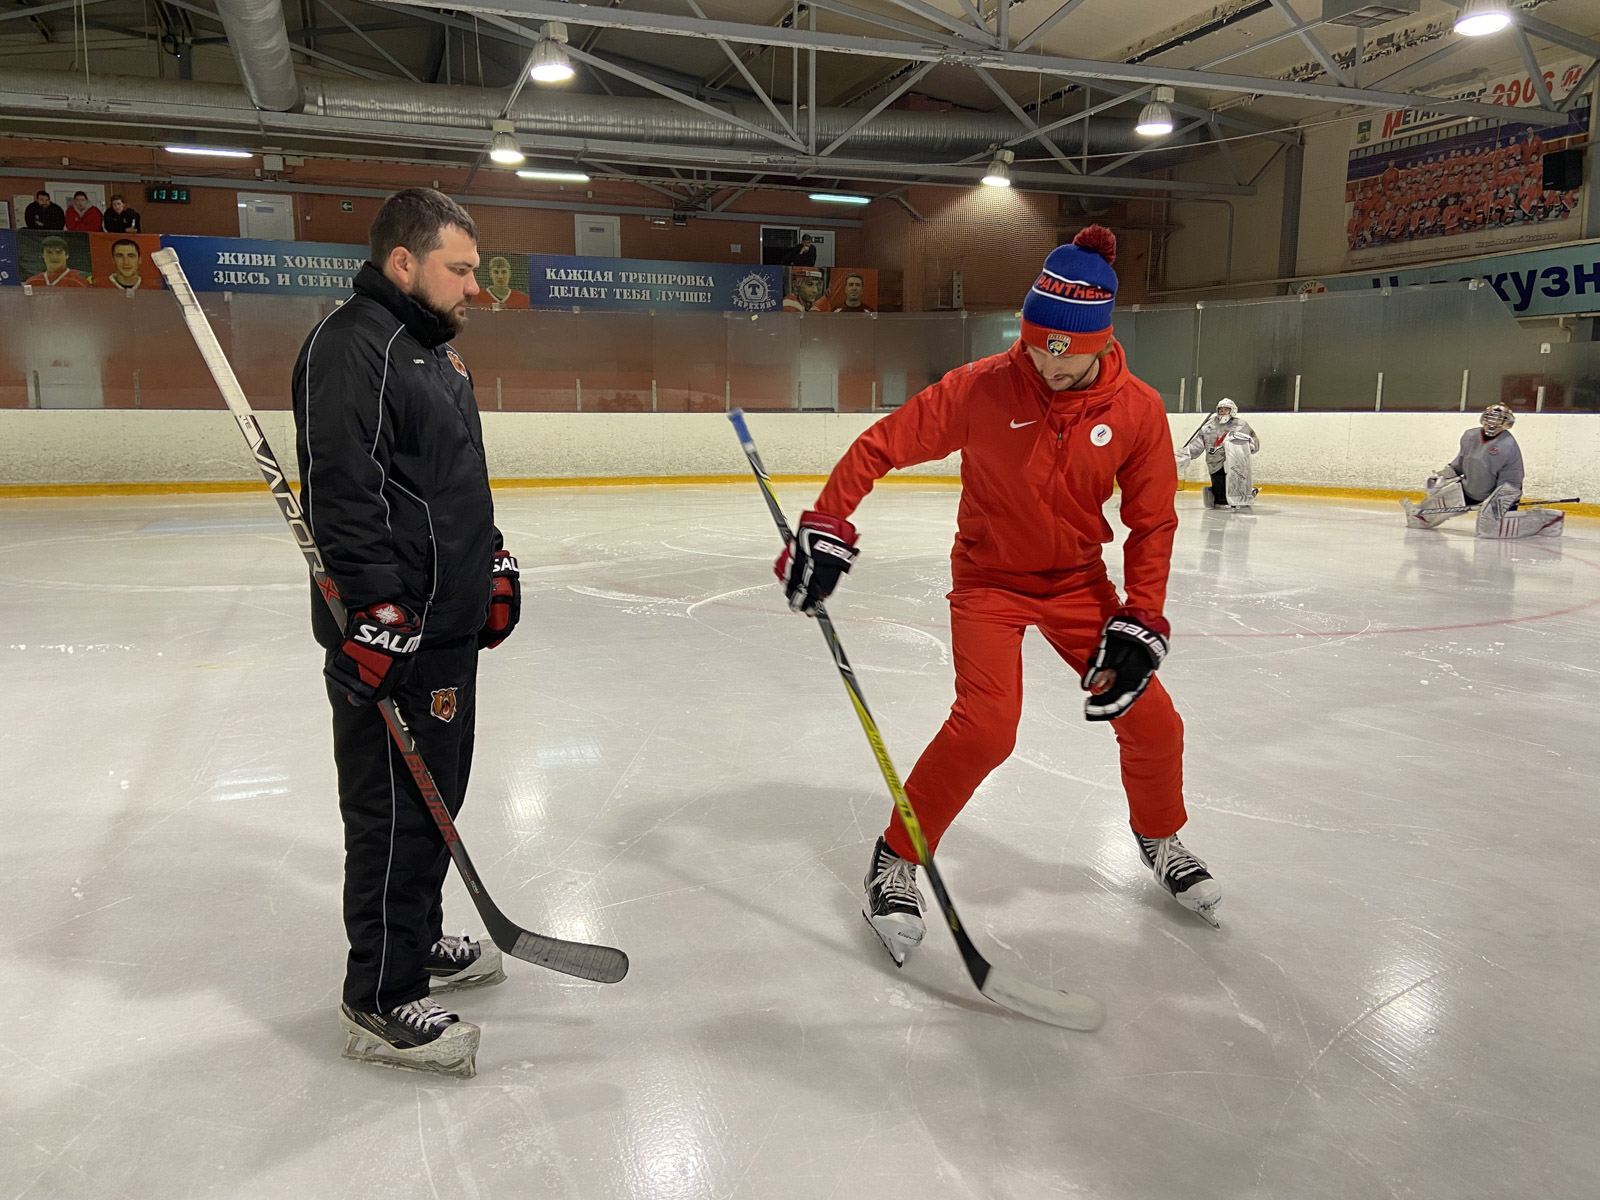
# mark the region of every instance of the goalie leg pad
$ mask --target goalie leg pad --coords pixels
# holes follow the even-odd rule
[[[1491,525],[1485,523],[1482,513],[1478,519],[1476,535],[1479,539],[1512,540],[1534,537],[1559,537],[1563,535],[1565,513],[1560,510],[1535,507],[1508,512]]]

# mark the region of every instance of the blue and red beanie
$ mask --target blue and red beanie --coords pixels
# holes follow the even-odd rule
[[[1078,232],[1072,243],[1053,250],[1023,303],[1021,336],[1024,343],[1052,356],[1099,353],[1111,338],[1112,314],[1118,283],[1112,266],[1116,253],[1116,235],[1103,225],[1091,225]]]

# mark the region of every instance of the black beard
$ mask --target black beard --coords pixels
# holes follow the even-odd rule
[[[459,335],[467,321],[467,317],[464,312],[457,317],[453,306],[441,308],[427,292],[419,286],[409,293],[415,301],[430,311],[438,320],[442,328],[448,334],[447,341]]]

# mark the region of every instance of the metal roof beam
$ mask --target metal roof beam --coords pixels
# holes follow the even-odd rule
[[[1040,144],[1063,168],[1069,174],[1080,174],[1079,169],[1049,137],[1039,132],[1037,124],[983,67],[974,66],[973,71],[1022,125],[1031,131],[1029,136]]]
[[[947,63],[1145,85],[1157,84],[1258,95],[1284,96],[1334,104],[1384,108],[1417,109],[1482,119],[1505,120],[1505,107],[1475,102],[1438,100],[1412,94],[1280,79],[986,49],[956,52],[941,46],[818,31],[785,29],[632,10],[616,10],[554,0],[448,0],[454,11],[499,14],[545,21],[558,19],[571,25],[627,28],[643,32],[872,56]],[[1542,125],[1560,123],[1562,116],[1529,109],[1518,118]],[[394,0],[400,6],[427,8],[447,0]]]
[[[20,19],[37,17],[56,11],[90,6],[106,2],[106,0],[57,0],[57,2],[31,7],[20,8],[0,13],[0,23]]]
[[[1085,0],[1066,0],[1058,8],[1031,32],[1020,40],[1014,48],[1018,52],[1024,51],[1036,44],[1058,24],[1069,17]]]
[[[1541,107],[1550,111],[1556,111],[1556,106],[1544,78],[1531,44],[1525,32],[1513,23],[1514,39],[1523,63],[1534,85]]]
[[[1350,86],[1352,81],[1338,65],[1327,50],[1301,20],[1286,0],[1270,0],[1274,7],[1283,18],[1293,32],[1313,54],[1333,79],[1343,86]],[[1359,67],[1359,55],[1355,61]]]
[[[1600,41],[1585,37],[1531,16],[1520,11],[1516,17],[1516,24],[1518,28],[1543,40],[1600,60]]]
[[[786,132],[792,140],[798,142],[799,135],[735,52],[728,42],[719,39],[716,43],[742,78],[778,123],[780,128]],[[685,0],[695,15],[704,19],[706,14],[697,0]]]
[[[661,96],[725,123],[755,134],[787,148],[800,150],[804,148],[797,139],[769,130],[632,71],[615,65],[568,44],[565,51],[569,56],[595,69],[615,76]]]
[[[820,151],[819,157],[827,157],[844,142],[867,125],[891,104],[913,86],[937,64],[926,63],[904,79],[899,86],[888,94],[851,126]]]

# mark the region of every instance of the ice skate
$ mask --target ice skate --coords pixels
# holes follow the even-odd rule
[[[919,946],[924,937],[923,898],[916,884],[916,864],[901,858],[890,849],[884,839],[879,837],[868,872],[864,880],[863,916],[882,941],[897,966],[902,966],[909,951]]]
[[[1170,892],[1180,905],[1194,912],[1215,928],[1221,928],[1214,912],[1222,897],[1220,885],[1212,878],[1203,861],[1188,852],[1176,835],[1163,838],[1148,838],[1135,832],[1141,856],[1146,866],[1151,868],[1157,881]]]
[[[431,979],[430,992],[435,995],[457,990],[493,985],[505,980],[500,950],[492,942],[481,943],[464,935],[446,935],[432,946],[425,966]]]
[[[361,1013],[342,1003],[338,1019],[347,1036],[343,1058],[470,1079],[476,1074],[475,1059],[481,1028],[448,1012],[426,997],[381,1013]]]

